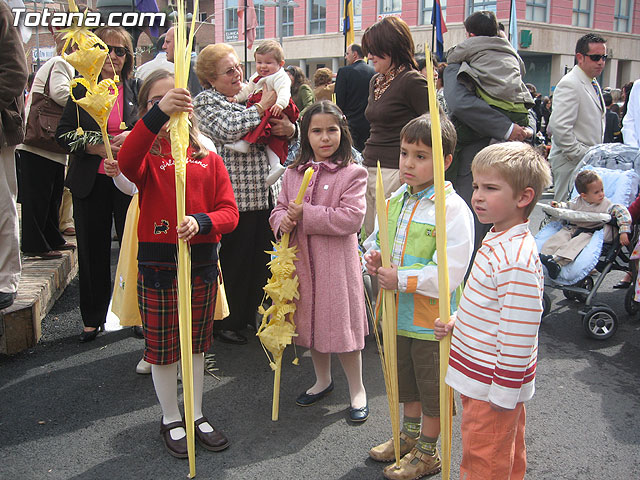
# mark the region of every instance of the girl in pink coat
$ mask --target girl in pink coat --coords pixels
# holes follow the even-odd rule
[[[291,231],[290,244],[298,247],[296,266],[300,294],[294,319],[298,336],[293,338],[296,344],[310,349],[316,378],[315,384],[296,399],[298,406],[311,406],[330,393],[334,387],[331,375],[331,353],[337,353],[348,381],[350,396],[349,421],[364,422],[369,414],[366,392],[362,382],[362,368],[361,351],[364,347],[364,338],[368,333],[357,235],[363,222],[366,206],[365,195],[367,176],[366,169],[354,163],[351,151],[352,142],[346,120],[339,108],[329,101],[320,101],[308,108],[301,123],[301,148],[295,162],[285,172],[277,205],[271,214],[270,222],[276,237]],[[310,166],[315,170],[301,205],[294,204],[305,170]]]

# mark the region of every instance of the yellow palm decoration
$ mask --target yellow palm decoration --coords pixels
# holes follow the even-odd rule
[[[436,97],[436,90],[433,76],[431,73],[427,75],[430,117],[431,121],[432,151],[434,170],[435,204],[436,210],[436,247],[438,263],[439,311],[440,318],[443,323],[448,323],[450,315],[450,298],[447,255],[446,248],[446,215],[444,181],[444,161],[439,110],[439,104]],[[442,480],[450,480],[453,399],[452,390],[445,382],[445,378],[448,366],[451,338],[448,334],[440,343],[439,347],[440,359],[440,377],[439,375],[441,446]],[[433,72],[432,62],[430,52],[425,51],[427,63],[426,72]]]
[[[192,347],[191,272],[191,260],[188,242],[178,240],[178,260],[177,264],[178,274],[178,308],[183,387],[183,394],[189,465],[189,478],[195,477],[195,443]],[[188,113],[184,112],[172,113],[169,124],[172,154],[175,164],[176,208],[179,223],[185,216],[186,162],[189,143],[189,122]],[[177,7],[178,19],[174,29],[175,41],[175,88],[187,88],[190,66],[190,59],[198,7],[198,0],[194,0],[193,11],[193,18],[190,35],[187,41],[185,6],[184,0],[178,0]]]
[[[287,345],[292,344],[292,337],[296,336],[293,318],[296,308],[294,299],[299,299],[298,286],[298,277],[294,275],[297,246],[289,247],[289,240],[290,234],[286,232],[278,243],[272,242],[275,251],[266,252],[275,257],[268,263],[272,276],[264,288],[266,297],[271,298],[272,304],[266,311],[261,305],[258,312],[264,316],[257,333],[270,361],[270,365],[274,372],[274,386],[272,408],[272,420],[277,422],[279,413],[279,400],[282,354]],[[299,191],[295,200],[296,204],[300,204],[313,174],[313,170],[310,166],[305,172]],[[297,364],[297,357],[293,362]],[[273,358],[269,357],[268,350]]]
[[[117,100],[118,94],[117,86],[114,80],[110,79],[104,79],[95,86],[92,87],[88,81],[83,78],[73,79],[70,85],[72,99],[86,111],[98,124],[101,128],[106,127],[110,113]],[[83,85],[87,91],[85,97],[80,99],[76,99],[73,94],[73,88],[78,84]]]
[[[79,48],[74,53],[64,55],[65,60],[71,64],[89,83],[92,87],[96,85],[98,77],[108,54],[106,45],[99,38],[87,30],[91,37],[89,37],[83,32],[77,39],[73,34],[66,42],[71,40],[77,43]]]
[[[96,85],[98,77],[108,54],[108,47],[104,42],[86,27],[82,27],[76,25],[64,30],[66,33],[64,37],[66,41],[63,48],[63,52],[67,51],[69,45],[77,45],[78,50],[70,54],[63,54],[64,58],[78,71],[80,75],[86,79],[92,87]],[[73,0],[69,0],[69,12],[79,12],[78,7]]]
[[[114,160],[107,130],[107,122],[112,109],[117,100],[118,93],[117,84],[119,80],[117,75],[112,79],[104,79],[97,84],[97,80],[108,54],[106,44],[92,32],[85,27],[74,25],[66,30],[64,52],[70,43],[77,45],[78,49],[70,55],[64,54],[64,58],[81,74],[82,78],[74,79],[70,84],[70,95],[74,102],[88,112],[99,125],[109,162]],[[73,88],[79,84],[83,85],[86,89],[86,96],[81,99],[76,99],[73,94]],[[69,0],[69,12],[78,12],[78,8],[73,0]],[[81,135],[85,132],[78,126],[77,134]]]
[[[397,365],[397,318],[395,292],[389,290],[381,289],[378,297],[377,316],[374,326],[374,331],[381,359],[390,414],[395,455],[395,468],[398,468],[400,460],[400,429],[399,396]],[[385,195],[380,166],[378,161],[377,170],[376,195],[376,212],[378,220],[378,225],[381,259],[383,268],[389,268],[391,256]],[[378,321],[382,319],[382,329],[384,345],[381,345],[378,329]]]

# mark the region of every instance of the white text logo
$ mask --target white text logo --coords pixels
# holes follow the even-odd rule
[[[31,27],[41,26],[45,27],[68,28],[75,24],[81,27],[99,27],[103,26],[120,27],[132,27],[165,26],[166,14],[162,12],[155,13],[147,12],[111,12],[104,20],[100,13],[96,12],[51,12],[46,6],[42,12],[28,12],[23,8],[14,8],[14,27],[18,26],[21,19],[25,27]]]

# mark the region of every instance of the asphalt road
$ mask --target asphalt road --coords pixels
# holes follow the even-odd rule
[[[149,376],[137,375],[134,370],[144,345],[128,329],[101,334],[93,344],[79,344],[76,339],[81,329],[77,280],[70,285],[43,323],[44,337],[35,348],[13,357],[0,357],[0,479],[178,479],[187,477],[188,463],[167,455],[159,435],[160,411]],[[227,434],[232,442],[230,449],[216,454],[197,447],[197,479],[381,479],[382,465],[367,459],[368,448],[390,437],[389,417],[379,359],[371,337],[364,351],[364,377],[372,413],[370,419],[359,427],[347,424],[348,388],[337,358],[333,367],[336,390],[318,405],[303,409],[295,406],[294,398],[314,381],[309,354],[301,352],[300,366],[291,366],[292,350],[287,350],[282,377],[280,421],[271,422],[272,373],[256,337],[246,347],[214,343],[217,377],[205,376],[204,410],[209,419]],[[541,328],[536,396],[527,405],[528,479],[640,479],[640,367],[640,315],[630,319],[623,307],[624,292],[610,288],[622,275],[616,272],[608,275],[598,300],[609,304],[619,315],[620,325],[616,336],[603,342],[587,338],[580,323],[579,304],[565,299],[561,291],[549,291],[554,303]],[[453,479],[460,460],[459,417],[454,420]]]

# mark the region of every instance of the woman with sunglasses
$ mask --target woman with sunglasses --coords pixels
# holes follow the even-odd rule
[[[127,210],[131,197],[119,191],[105,172],[104,165],[107,156],[104,143],[93,145],[87,144],[72,152],[72,158],[67,176],[66,183],[72,194],[78,253],[80,294],[80,308],[84,326],[79,341],[86,342],[94,340],[104,325],[112,291],[110,262],[111,256],[112,225],[115,221],[116,234],[121,240]],[[96,34],[108,47],[109,52],[98,81],[109,78],[117,81],[118,98],[108,120],[107,129],[111,137],[111,148],[115,158],[126,136],[138,118],[137,94],[139,85],[136,79],[130,78],[133,67],[133,47],[129,34],[122,27],[103,27],[96,30]],[[69,148],[70,139],[63,135],[76,131],[79,125],[85,132],[99,132],[100,128],[86,111],[69,99],[56,132],[60,144]],[[73,91],[75,98],[85,97],[86,89],[81,85],[77,85]]]
[[[193,100],[194,109],[201,132],[213,141],[228,170],[239,211],[239,223],[234,232],[222,236],[220,259],[231,316],[214,324],[214,336],[223,342],[235,344],[247,344],[247,338],[240,332],[250,325],[255,325],[257,308],[261,301],[268,274],[267,263],[270,257],[264,252],[271,249],[272,234],[269,223],[269,216],[277,195],[266,183],[269,170],[269,162],[264,144],[249,144],[248,153],[237,152],[224,146],[242,138],[261,123],[261,116],[275,103],[276,95],[274,91],[264,92],[261,101],[249,108],[234,102],[233,97],[242,89],[243,72],[234,48],[227,44],[216,44],[205,47],[198,55],[196,69],[199,81],[206,89]],[[272,134],[289,138],[296,136],[296,127],[285,116],[270,119]]]

